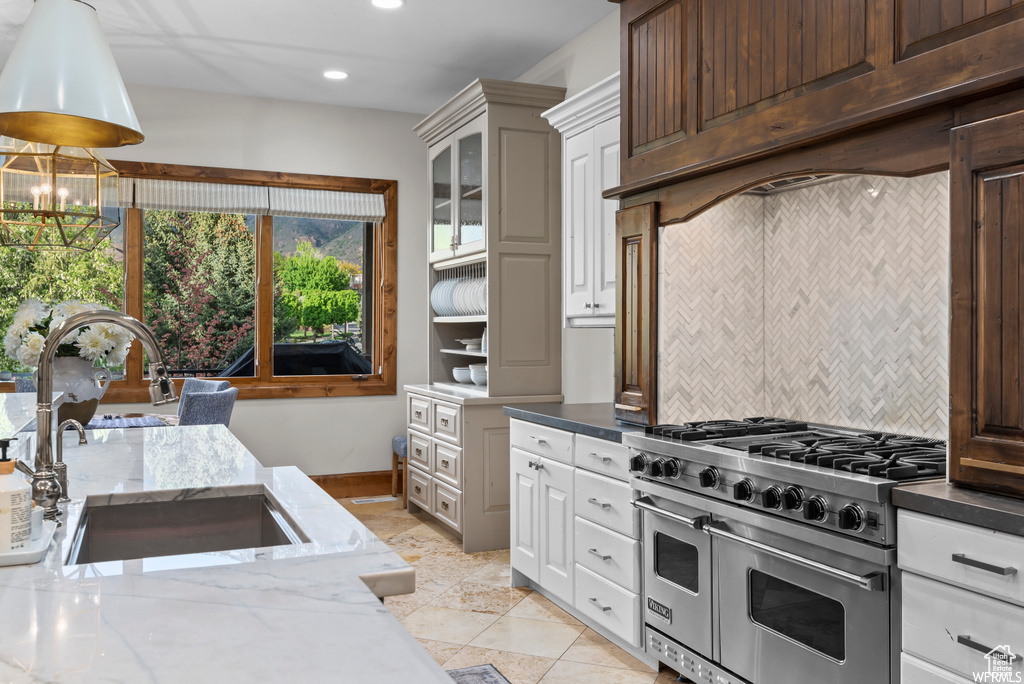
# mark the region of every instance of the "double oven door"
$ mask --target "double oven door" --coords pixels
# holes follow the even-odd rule
[[[793,683],[874,684],[890,682],[899,638],[890,633],[894,623],[891,613],[891,553],[864,543],[739,507],[674,490],[670,493],[649,491],[636,502],[643,511],[645,624],[753,684]],[[653,483],[648,490],[668,489]]]

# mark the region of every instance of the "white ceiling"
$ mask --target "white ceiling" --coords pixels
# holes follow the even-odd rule
[[[428,114],[477,77],[513,80],[569,40],[615,10],[607,0],[408,0],[399,10],[381,10],[362,0],[89,0],[97,10],[125,83],[190,89]],[[31,8],[32,0],[0,0],[0,60],[5,61]],[[327,81],[321,74],[328,69],[346,70],[351,76],[344,81]]]

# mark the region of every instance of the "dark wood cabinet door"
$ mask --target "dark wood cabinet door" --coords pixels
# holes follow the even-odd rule
[[[1024,319],[1021,315],[1024,291],[1024,111],[953,129],[951,172],[951,317],[950,340],[950,479],[977,488],[1024,496],[1024,390],[1020,384],[1024,355]]]
[[[637,424],[650,425],[656,423],[657,395],[657,204],[650,203],[619,211],[616,216],[616,262],[618,267],[616,290],[616,333],[615,414],[617,419]]]

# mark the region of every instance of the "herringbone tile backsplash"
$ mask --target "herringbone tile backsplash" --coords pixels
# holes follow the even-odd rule
[[[659,364],[660,418],[663,422],[763,414],[841,425],[946,438],[948,431],[948,175],[943,173],[908,179],[859,176],[765,197],[739,196],[688,222],[661,228]]]

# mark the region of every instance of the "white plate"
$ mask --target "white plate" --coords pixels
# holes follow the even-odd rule
[[[455,315],[454,306],[452,300],[452,291],[454,284],[454,280],[446,280],[441,295],[441,301],[445,316],[451,316]]]
[[[40,537],[32,541],[27,549],[0,554],[0,566],[6,566],[36,563],[44,557],[48,550],[57,528],[57,522],[44,520]]]

